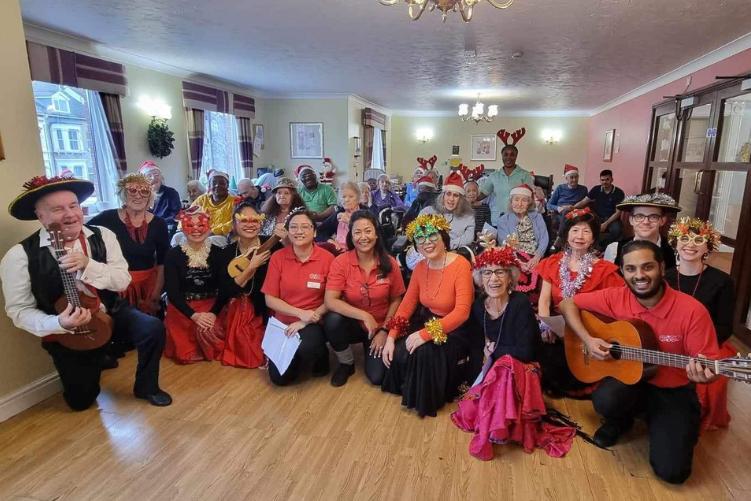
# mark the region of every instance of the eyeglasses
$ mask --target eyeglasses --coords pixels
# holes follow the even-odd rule
[[[313,225],[309,224],[303,224],[299,225],[290,225],[289,227],[289,231],[292,232],[305,231],[309,231],[313,229]]]
[[[490,278],[494,275],[499,278],[507,276],[508,272],[506,269],[502,268],[493,270],[487,269],[485,269],[481,271],[481,276],[484,278]]]
[[[367,284],[363,284],[360,289],[360,293],[362,297],[362,302],[363,306],[371,307],[371,299],[369,295],[369,288]]]
[[[416,236],[415,239],[415,243],[419,245],[421,245],[429,241],[433,243],[437,242],[441,236],[437,233],[433,233],[427,236]]]
[[[703,245],[709,241],[705,236],[701,235],[683,235],[678,238],[679,243],[686,244],[693,242],[697,246]]]
[[[635,223],[641,223],[646,220],[651,223],[655,223],[659,221],[663,216],[659,214],[651,214],[647,215],[643,214],[632,214],[631,217]]]
[[[144,187],[140,188],[134,187],[127,187],[126,190],[129,195],[134,196],[139,195],[143,197],[146,197],[151,195],[151,188]]]

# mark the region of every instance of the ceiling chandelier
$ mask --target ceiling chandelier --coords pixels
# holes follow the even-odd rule
[[[485,105],[480,100],[479,93],[477,100],[472,107],[470,113],[469,105],[465,103],[459,105],[458,114],[462,122],[472,120],[477,124],[482,121],[491,122],[498,114],[498,105],[488,105],[486,114],[485,109]]]
[[[471,20],[474,6],[480,3],[483,0],[403,0],[407,3],[409,17],[413,20],[418,20],[426,9],[430,11],[439,10],[442,14],[442,21],[445,22],[449,12],[458,12],[465,23]],[[513,4],[514,0],[487,0],[491,5],[499,9],[505,9],[509,7]],[[400,0],[378,0],[383,5],[391,6],[395,4]]]

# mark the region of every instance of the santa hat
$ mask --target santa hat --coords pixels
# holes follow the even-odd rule
[[[310,170],[315,176],[315,170],[309,165],[305,164],[297,167],[296,172],[296,176],[299,180],[300,179],[302,175],[306,170]]]
[[[527,184],[522,184],[517,186],[510,191],[510,196],[517,195],[522,195],[527,196],[532,199],[534,190]]]
[[[453,192],[457,193],[461,195],[465,195],[464,183],[464,179],[458,172],[454,171],[449,174],[444,183],[442,188],[444,192]]]
[[[148,160],[143,162],[139,168],[139,172],[142,174],[145,174],[150,171],[153,170],[159,171],[161,174],[161,171],[159,167],[152,161]]]
[[[564,177],[566,177],[571,174],[578,174],[579,172],[578,168],[575,166],[569,164],[565,164],[564,169]]]
[[[423,176],[417,180],[417,186],[419,187],[424,186],[429,187],[434,190],[436,189],[436,185],[434,182],[433,178],[429,176]]]

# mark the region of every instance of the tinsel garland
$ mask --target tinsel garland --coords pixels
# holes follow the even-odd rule
[[[397,332],[397,336],[401,336],[407,332],[409,324],[409,321],[405,318],[401,316],[394,316],[387,322],[385,326],[389,331],[394,330]]]
[[[579,261],[579,271],[576,278],[572,281],[570,278],[569,263],[571,255],[571,250],[567,250],[562,257],[559,266],[559,275],[561,282],[561,286],[562,298],[567,299],[573,297],[581,288],[593,270],[593,264],[595,257],[595,253],[586,253]]]
[[[439,319],[433,318],[426,322],[424,326],[426,331],[430,335],[432,339],[434,344],[438,345],[443,344],[447,341],[447,336],[444,331]]]

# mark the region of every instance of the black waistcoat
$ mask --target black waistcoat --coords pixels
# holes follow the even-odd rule
[[[31,282],[31,290],[39,309],[50,315],[56,314],[54,303],[65,294],[59,265],[47,246],[40,247],[40,232],[38,231],[20,242],[28,258],[28,270]],[[99,228],[86,226],[94,233],[88,238],[89,258],[99,262],[106,263],[107,259],[106,247]],[[105,290],[97,290],[100,299],[110,314],[119,307],[120,299],[116,292]]]

